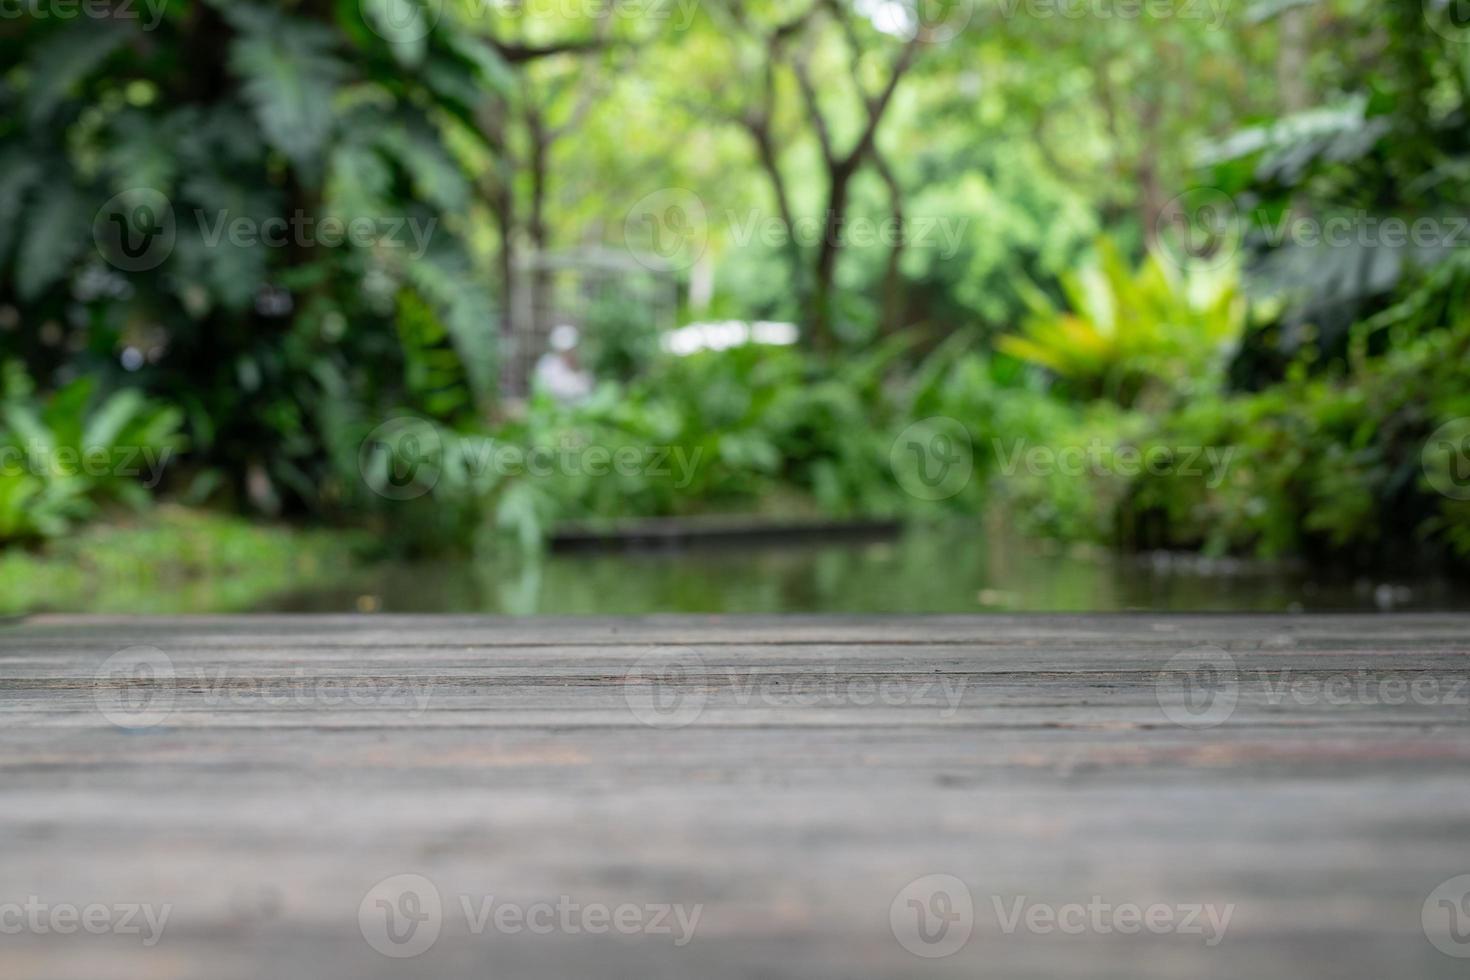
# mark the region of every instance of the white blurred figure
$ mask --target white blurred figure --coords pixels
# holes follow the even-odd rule
[[[579,366],[576,352],[580,338],[579,331],[571,325],[563,324],[555,327],[551,332],[549,340],[551,349],[539,358],[534,370],[534,385],[560,402],[573,403],[584,400],[593,390],[593,377]]]

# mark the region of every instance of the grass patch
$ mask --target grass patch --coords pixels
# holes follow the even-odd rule
[[[162,506],[124,523],[98,525],[33,552],[14,548],[0,552],[0,614],[11,615],[48,611],[155,614],[249,611],[271,596],[318,582],[327,573],[337,576],[360,565],[369,541],[359,532],[304,530],[282,525],[257,524],[237,517],[173,506]]]

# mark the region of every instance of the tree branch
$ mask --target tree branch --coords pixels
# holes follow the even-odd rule
[[[916,38],[908,41],[896,59],[885,88],[875,99],[868,101],[868,121],[863,132],[847,158],[848,165],[855,165],[872,148],[877,130],[897,88],[901,80],[913,63],[918,53],[919,42]]]
[[[604,38],[560,41],[544,45],[530,45],[491,39],[486,40],[508,64],[520,64],[561,54],[580,54],[604,49],[619,44],[627,44],[632,42],[612,40]]]
[[[826,120],[822,113],[816,90],[811,80],[805,56],[801,54],[793,58],[792,67],[805,102],[810,120],[816,133],[825,163],[830,168],[836,167],[839,163]]]

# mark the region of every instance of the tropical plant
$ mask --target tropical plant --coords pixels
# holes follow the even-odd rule
[[[38,404],[24,374],[13,364],[7,366],[0,408],[0,542],[58,536],[108,503],[123,503],[139,509],[151,502],[149,490],[157,486],[171,457],[184,444],[179,434],[182,416],[177,410],[151,402],[136,390],[124,389],[100,399],[95,384],[86,378],[71,383]]]
[[[1088,399],[1104,397],[1129,407],[1153,386],[1173,390],[1189,382],[1215,382],[1240,339],[1248,309],[1234,265],[1215,268],[1193,262],[1181,270],[1157,252],[1150,252],[1136,270],[1129,268],[1119,248],[1107,237],[1097,241],[1095,262],[1061,280],[1067,308],[1060,308],[1040,289],[1026,285],[1021,290],[1031,311],[1019,334],[1002,337],[996,345],[1001,351],[1049,371],[1066,384],[1073,395]]]
[[[1255,5],[1256,20],[1296,21],[1295,41],[1283,47],[1277,75],[1289,81],[1278,112],[1208,142],[1200,158],[1199,182],[1232,198],[1254,294],[1276,297],[1283,303],[1279,322],[1251,338],[1253,349],[1245,380],[1255,385],[1280,378],[1302,349],[1318,352],[1318,367],[1345,359],[1353,325],[1396,302],[1400,287],[1465,249],[1463,216],[1470,201],[1465,176],[1470,165],[1470,145],[1465,126],[1470,90],[1465,80],[1465,32],[1454,3],[1443,0],[1385,5],[1357,0],[1263,0]],[[1333,37],[1333,58],[1315,60],[1307,38]]]
[[[473,174],[491,155],[474,122],[482,95],[502,82],[502,58],[492,42],[461,29],[430,29],[429,12],[415,0],[335,4],[176,0],[158,7],[156,23],[140,17],[25,18],[0,38],[0,308],[19,310],[20,328],[0,335],[6,353],[20,357],[44,388],[60,380],[59,369],[77,359],[110,380],[167,392],[185,407],[195,449],[206,462],[223,467],[240,497],[267,509],[325,505],[321,490],[331,485],[321,414],[329,384],[374,415],[404,404],[452,421],[492,395],[496,312],[466,238]],[[394,322],[400,310],[413,311],[400,336]],[[443,398],[445,384],[458,385],[464,396]]]

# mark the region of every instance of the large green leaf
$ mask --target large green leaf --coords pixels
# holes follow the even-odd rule
[[[119,191],[137,188],[149,188],[167,195],[177,173],[184,162],[180,158],[185,147],[185,136],[177,117],[158,118],[142,111],[134,110],[119,114],[113,121],[111,130],[114,141],[108,159],[114,187]]]
[[[417,0],[361,0],[361,9],[370,26],[387,41],[396,59],[405,66],[414,67],[422,63],[427,47],[427,38],[432,28],[429,15]]]
[[[81,440],[82,448],[111,447],[121,433],[146,407],[146,400],[138,389],[126,389],[115,393],[91,416],[87,419]]]
[[[15,264],[16,287],[22,299],[32,300],[38,297],[65,275],[85,244],[89,229],[87,208],[68,182],[56,182],[30,210],[23,224],[21,240]]]
[[[269,142],[309,175],[318,173],[321,153],[333,131],[332,101],[339,83],[347,74],[346,66],[333,54],[334,36],[322,26],[296,19],[254,11],[248,14],[236,13],[233,18],[243,31],[230,48],[230,67],[242,79],[245,96]]]
[[[49,119],[77,83],[84,79],[129,38],[128,30],[113,21],[82,18],[56,32],[35,50],[32,67],[32,81],[27,100],[27,114],[32,124],[44,123]]]
[[[473,273],[464,257],[442,246],[408,264],[409,279],[438,309],[478,401],[484,402],[493,393],[497,368],[498,314],[489,292]]]
[[[427,123],[409,120],[383,128],[377,141],[379,146],[402,165],[413,178],[417,193],[443,211],[453,213],[460,212],[468,206],[471,188],[462,170],[444,149],[438,133]]]
[[[463,31],[446,31],[441,35],[451,50],[477,68],[484,81],[492,90],[504,94],[514,91],[517,85],[516,74],[500,55],[483,39]]]
[[[182,271],[180,278],[184,288],[202,283],[209,287],[210,296],[226,307],[238,310],[248,308],[266,279],[271,248],[264,239],[253,234],[242,237],[233,232],[234,224],[245,218],[250,232],[265,228],[263,222],[282,213],[280,196],[212,173],[191,176],[184,184],[185,195],[192,201],[209,202],[210,208],[196,208],[190,220],[180,222],[174,257]]]
[[[30,155],[24,147],[0,157],[0,264],[4,263],[20,229],[20,218],[28,193],[39,181],[43,171],[41,162]]]
[[[326,198],[328,211],[346,220],[361,217],[377,217],[389,213],[388,198],[393,176],[387,163],[377,149],[356,143],[344,143],[334,148],[329,163]]]

